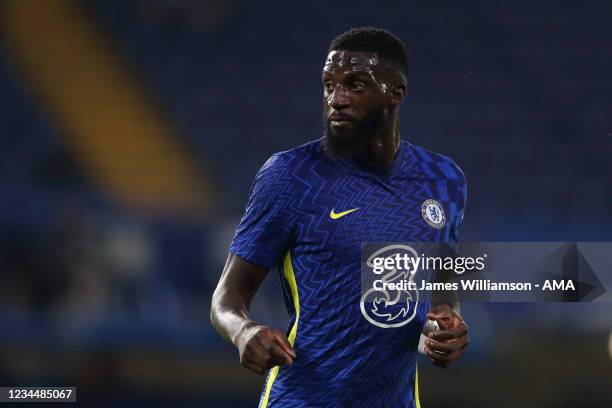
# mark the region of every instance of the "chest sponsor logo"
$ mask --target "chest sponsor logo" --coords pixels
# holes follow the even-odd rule
[[[400,269],[394,266],[387,268],[381,274],[374,274],[379,285],[374,285],[361,294],[360,307],[363,317],[371,324],[380,328],[399,328],[409,323],[415,318],[419,305],[419,291],[415,282],[415,274],[417,267],[413,263],[418,257],[417,251],[410,246],[401,244],[393,244],[379,249],[370,255],[365,262],[368,270],[375,271],[377,259],[387,258],[404,257],[410,260],[407,269]]]

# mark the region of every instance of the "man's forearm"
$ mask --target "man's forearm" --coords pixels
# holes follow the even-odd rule
[[[236,346],[238,336],[247,328],[256,324],[249,317],[250,305],[254,295],[267,273],[267,269],[249,263],[230,253],[217,287],[212,297],[210,317],[213,325],[222,337]]]
[[[213,295],[211,306],[210,318],[213,325],[220,335],[225,339],[235,345],[238,335],[246,328],[256,323],[249,318],[249,311],[247,306],[242,300],[228,292],[218,288]]]
[[[456,291],[452,290],[447,291],[433,291],[431,295],[431,306],[432,310],[437,304],[443,303],[446,304],[453,310],[460,315],[460,305],[458,296]]]
[[[445,304],[449,306],[451,310],[455,312],[460,315],[461,310],[459,301],[457,299],[453,301],[447,299],[443,301],[432,301],[430,307],[431,309],[435,309],[437,305],[441,304]]]
[[[230,253],[218,285],[212,297],[210,317],[213,325],[220,335],[235,346],[239,351],[241,365],[257,374],[263,374],[273,366],[291,364],[296,356],[285,334],[279,330],[260,325],[250,319],[249,314],[251,301],[268,272],[267,268],[260,267]]]

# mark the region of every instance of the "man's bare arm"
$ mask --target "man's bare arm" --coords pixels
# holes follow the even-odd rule
[[[257,373],[262,374],[268,369],[276,365],[292,364],[295,355],[284,333],[278,330],[265,326],[259,325],[248,316],[252,299],[268,273],[266,269],[250,263],[235,255],[230,253],[226,262],[222,275],[212,298],[211,311],[211,322],[221,336],[238,348],[241,365]]]

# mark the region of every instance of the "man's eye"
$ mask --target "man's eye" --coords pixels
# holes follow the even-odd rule
[[[354,82],[353,81],[352,88],[353,90],[358,91],[363,90],[365,87],[365,83],[358,81]]]

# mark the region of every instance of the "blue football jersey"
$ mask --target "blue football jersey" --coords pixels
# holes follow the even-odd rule
[[[402,140],[393,164],[386,168],[372,164],[360,163],[348,158],[329,158],[323,151],[323,138],[270,157],[257,174],[252,186],[247,206],[230,248],[233,254],[261,267],[278,269],[283,293],[290,317],[287,336],[297,356],[292,366],[274,367],[269,371],[261,396],[259,407],[419,407],[416,362],[418,344],[430,302],[420,302],[414,319],[402,327],[387,329],[374,326],[362,314],[360,308],[361,286],[361,242],[456,242],[465,207],[467,190],[465,176],[453,160]]]

